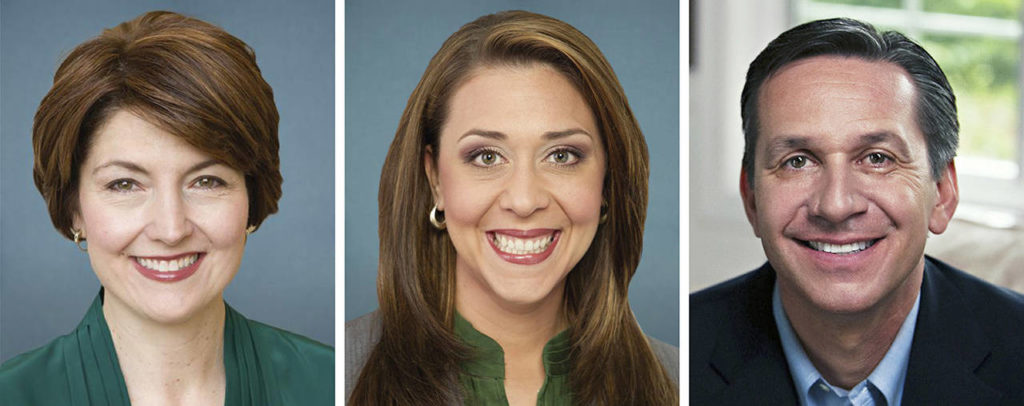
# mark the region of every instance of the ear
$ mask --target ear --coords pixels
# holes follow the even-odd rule
[[[72,222],[71,226],[74,230],[78,230],[84,237],[85,233],[84,226],[84,222],[78,209],[77,208],[72,210]],[[72,230],[67,230],[70,232]]]
[[[441,192],[440,178],[438,172],[436,164],[435,155],[432,146],[429,145],[425,147],[423,159],[425,172],[431,187],[431,191],[438,210],[444,211],[443,195]]]
[[[740,193],[747,218],[752,227],[756,237],[761,238],[758,227],[757,216],[757,211],[755,195],[753,188],[748,181],[748,175],[745,168],[741,169],[740,178]]]
[[[932,210],[929,220],[929,229],[933,234],[942,234],[946,229],[953,216],[959,200],[958,184],[955,166],[952,160],[944,171],[942,177],[936,182],[937,192],[937,198],[936,203]]]

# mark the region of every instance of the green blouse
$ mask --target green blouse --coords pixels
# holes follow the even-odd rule
[[[454,329],[457,336],[467,344],[476,349],[475,357],[462,365],[462,371],[459,378],[465,394],[467,405],[508,405],[504,387],[505,367],[503,350],[497,342],[476,330],[469,322],[456,313]],[[568,329],[551,338],[543,349],[543,363],[546,374],[545,380],[537,396],[537,406],[548,406],[571,405],[571,396],[569,384],[569,356],[570,352]]]
[[[316,341],[247,319],[232,308],[226,305],[224,340],[224,362],[226,377],[225,405],[334,405],[334,349]],[[69,334],[58,338],[43,347],[15,357],[0,366],[0,405],[129,405],[130,401],[109,330],[102,311],[102,289],[77,328]]]

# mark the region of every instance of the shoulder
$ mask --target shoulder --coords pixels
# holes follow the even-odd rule
[[[929,271],[926,277],[931,286],[925,290],[935,295],[934,301],[947,302],[951,300],[950,296],[959,295],[963,300],[963,309],[958,309],[967,313],[972,321],[982,328],[989,339],[993,341],[997,348],[1008,346],[1013,347],[1017,356],[1024,362],[1024,342],[1021,338],[1024,334],[1024,294],[992,284],[936,259],[928,257]],[[922,303],[926,300],[922,296]]]
[[[281,329],[256,321],[248,320],[249,328],[256,344],[261,351],[261,355],[267,356],[276,367],[291,369],[295,372],[320,373],[329,371],[333,376],[333,366],[335,357],[333,348],[310,338]]]
[[[67,384],[68,378],[63,348],[68,337],[64,335],[41,347],[12,358],[0,366],[0,404],[70,404],[70,389]]]
[[[675,346],[671,345],[649,336],[647,338],[653,352],[656,357],[669,374],[675,384],[679,386],[679,349]]]
[[[283,398],[287,399],[296,396],[305,399],[315,393],[323,394],[325,402],[333,398],[335,353],[333,348],[310,338],[251,320],[247,320],[254,344],[258,352],[261,368],[266,379],[274,379]]]
[[[375,310],[345,323],[345,389],[346,399],[354,387],[367,360],[380,338],[381,332],[381,320],[379,312]]]
[[[690,310],[691,352],[694,348],[695,340],[702,343],[702,337],[711,338],[718,330],[732,324],[722,322],[740,317],[762,317],[770,312],[763,312],[761,308],[766,303],[770,304],[771,293],[775,278],[775,272],[766,262],[762,267],[734,278],[697,292],[690,295]]]
[[[994,285],[934,258],[927,257],[933,277],[939,282],[948,282],[956,289],[973,308],[980,309],[989,309],[998,308],[1009,312],[998,317],[1002,319],[1008,318],[1024,324],[1024,294],[1002,287]]]

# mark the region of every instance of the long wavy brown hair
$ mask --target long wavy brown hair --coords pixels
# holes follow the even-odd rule
[[[549,17],[522,11],[508,11],[482,17],[466,25],[448,38],[434,57],[410,97],[384,163],[379,190],[379,231],[380,241],[378,291],[382,328],[380,340],[369,356],[349,401],[357,405],[445,405],[462,398],[457,378],[460,364],[471,352],[453,333],[456,253],[447,233],[433,228],[427,220],[433,200],[423,161],[428,145],[436,152],[449,98],[475,68],[483,66],[516,66],[540,63],[552,66],[573,83],[594,113],[608,159],[603,189],[608,219],[599,228],[586,254],[566,277],[564,306],[570,327],[571,353],[570,384],[574,403],[610,405],[662,405],[679,403],[675,385],[652,351],[628,304],[628,286],[640,259],[647,201],[648,157],[646,142],[613,70],[594,43],[571,25]]]

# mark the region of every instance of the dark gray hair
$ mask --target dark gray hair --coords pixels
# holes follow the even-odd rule
[[[879,32],[872,25],[848,18],[835,18],[805,23],[788,30],[769,43],[750,65],[741,97],[741,112],[745,142],[742,164],[747,174],[747,181],[752,184],[755,148],[759,131],[758,108],[758,95],[764,82],[787,64],[810,57],[827,55],[855,57],[870,61],[889,62],[900,66],[909,74],[916,88],[914,105],[917,123],[925,138],[932,176],[937,180],[957,153],[959,126],[954,94],[944,73],[927,51],[901,33],[893,31]]]

